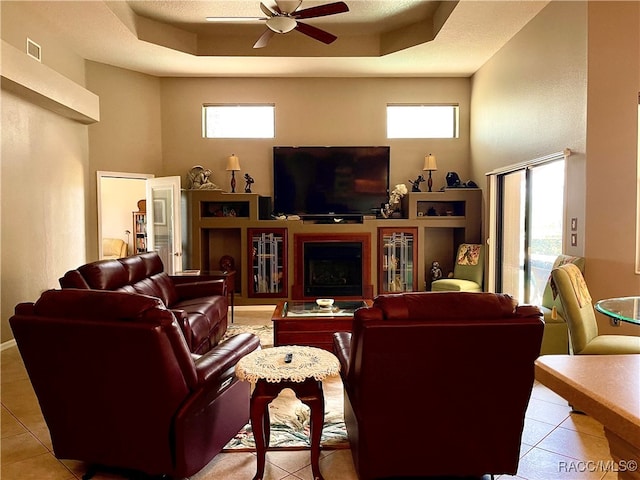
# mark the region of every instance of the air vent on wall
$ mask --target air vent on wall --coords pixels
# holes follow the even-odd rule
[[[41,62],[41,49],[40,45],[36,43],[29,38],[27,38],[27,44],[26,51],[27,55],[35,59],[40,62]]]

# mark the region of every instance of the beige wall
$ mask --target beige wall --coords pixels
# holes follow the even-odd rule
[[[586,4],[582,2],[552,2],[525,27],[472,77],[472,129],[471,152],[474,175],[480,176],[495,169],[548,155],[569,148],[575,153],[567,160],[567,201],[566,218],[577,217],[579,243],[577,247],[565,246],[565,253],[579,255],[584,253],[584,226],[585,222],[584,195],[585,189],[587,37]],[[567,238],[569,222],[565,221]]]
[[[86,236],[85,227],[88,169],[88,127],[33,104],[3,89],[1,93],[1,189],[2,193],[1,234],[1,264],[0,281],[1,293],[0,308],[2,321],[0,325],[2,342],[13,338],[7,322],[17,302],[36,300],[43,290],[57,287],[59,277],[68,269],[85,261]],[[20,4],[1,2],[3,39],[23,52],[27,36],[40,43],[43,53],[43,63],[77,82],[82,83],[83,60],[57,42],[55,34],[47,29],[46,23],[22,10]]]
[[[578,217],[578,247],[565,246],[566,253],[586,256],[586,278],[594,300],[614,296],[640,294],[640,277],[634,273],[637,140],[637,101],[640,65],[640,3],[633,2],[552,2],[473,76],[472,85],[471,151],[474,175],[478,176],[491,170],[571,148],[575,153],[567,161],[567,200],[564,235],[568,238],[569,218]],[[598,317],[601,330],[606,333],[640,333],[637,326],[627,325],[612,329],[605,317]]]
[[[640,294],[640,276],[634,273],[637,172],[638,152],[638,94],[640,90],[640,2],[590,2],[588,10],[589,46],[588,92],[586,206],[587,212],[585,254],[587,258],[587,280],[594,299],[616,296]],[[626,324],[619,328],[609,328],[607,322],[601,322],[607,333],[638,332],[639,327]]]
[[[96,176],[97,171],[121,172],[158,175],[162,173],[162,147],[160,79],[147,75],[94,62],[87,62],[87,88],[100,96],[101,116],[100,122],[89,126],[90,176],[89,190],[94,193],[89,197],[89,210],[92,214],[88,219],[87,229],[88,243],[88,259],[94,260],[98,259]]]
[[[272,146],[277,145],[391,145],[391,187],[397,183],[405,183],[421,174],[425,154],[431,152],[437,156],[440,170],[434,173],[434,188],[444,186],[446,171],[458,171],[463,181],[470,179],[469,162],[469,80],[462,78],[425,79],[331,78],[234,78],[162,78],[162,126],[164,174],[184,176],[193,165],[201,165],[213,170],[212,181],[229,190],[229,175],[224,169],[227,157],[234,153],[239,156],[242,169],[240,177],[249,172],[255,180],[252,192],[272,196]],[[418,103],[460,103],[461,119],[460,139],[406,140],[387,140],[386,135],[386,103]],[[276,139],[262,140],[202,139],[201,110],[204,103],[228,103],[274,103],[276,107]]]

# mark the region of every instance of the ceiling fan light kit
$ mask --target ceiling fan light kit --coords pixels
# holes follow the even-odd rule
[[[289,32],[295,29],[297,25],[297,21],[293,18],[288,16],[274,16],[267,19],[266,24],[268,28],[276,33],[284,34]]]
[[[335,35],[313,26],[299,21],[301,19],[308,19],[348,12],[349,8],[346,3],[341,1],[298,10],[303,0],[275,0],[275,5],[271,7],[260,1],[260,9],[267,16],[263,18],[254,18],[252,19],[265,21],[267,28],[255,43],[253,48],[264,48],[274,34],[285,34],[295,30],[316,40],[329,44],[338,39]],[[207,21],[216,22],[238,22],[247,21],[247,17],[207,17]]]

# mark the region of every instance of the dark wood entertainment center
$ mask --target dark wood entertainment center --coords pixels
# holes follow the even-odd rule
[[[302,259],[304,242],[358,242],[362,244],[362,293],[343,298],[372,298],[379,293],[398,291],[420,291],[430,288],[429,272],[433,261],[439,262],[445,275],[452,270],[455,253],[460,243],[477,243],[481,241],[482,190],[469,188],[453,188],[438,192],[409,192],[402,200],[402,218],[383,219],[372,216],[348,217],[313,216],[307,219],[271,220],[271,199],[257,194],[225,193],[219,191],[183,190],[183,213],[185,221],[184,270],[220,270],[220,258],[230,256],[235,260],[236,280],[236,305],[275,303],[284,300],[314,299],[318,296],[305,296],[304,278],[305,274]]]

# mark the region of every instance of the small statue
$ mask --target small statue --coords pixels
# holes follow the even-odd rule
[[[412,192],[421,192],[420,187],[420,183],[424,182],[426,180],[425,179],[423,175],[419,175],[416,179],[417,180],[413,181],[409,180],[409,184],[410,182],[412,186]]]
[[[246,181],[245,186],[244,192],[247,193],[252,193],[251,190],[251,184],[255,183],[254,182],[254,179],[247,173],[244,175],[245,183]]]
[[[442,278],[442,271],[440,267],[439,262],[435,261],[432,262],[431,273],[431,280],[432,282],[438,280]]]
[[[195,189],[220,190],[220,188],[215,184],[211,182],[209,178],[212,173],[210,169],[206,169],[201,166],[194,166],[189,170],[188,175],[188,189]]]

